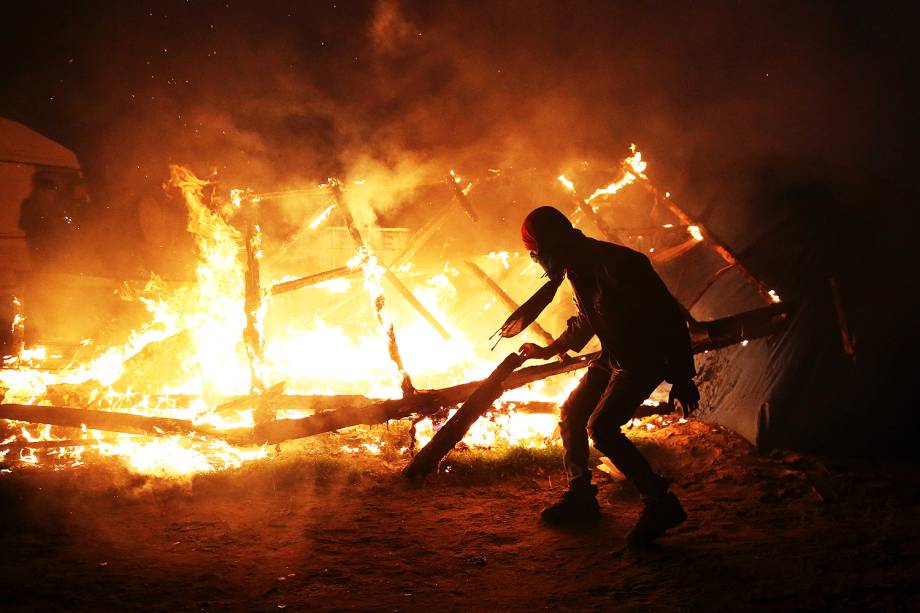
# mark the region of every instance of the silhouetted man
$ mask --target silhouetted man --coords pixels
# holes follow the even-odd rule
[[[579,314],[569,319],[566,331],[547,347],[525,343],[520,352],[528,358],[547,359],[570,350],[580,351],[595,334],[602,344],[601,356],[591,364],[578,385],[561,407],[560,426],[569,488],[560,501],[542,510],[542,518],[551,523],[574,523],[598,518],[599,508],[589,466],[588,437],[641,492],[645,507],[627,542],[634,546],[643,546],[684,521],[687,516],[665,478],[655,473],[636,447],[621,433],[621,427],[632,417],[636,409],[664,379],[672,384],[672,395],[691,411],[700,399],[692,379],[695,374],[688,330],[682,309],[652,267],[646,256],[623,246],[587,238],[556,208],[543,206],[528,214],[522,227],[523,242],[551,280],[530,316],[534,317],[547,305],[564,277],[570,280]]]

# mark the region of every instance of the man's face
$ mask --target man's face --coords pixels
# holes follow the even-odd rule
[[[538,248],[530,252],[530,257],[543,268],[547,276],[553,280],[561,280],[564,274],[564,264],[561,257],[552,250]]]

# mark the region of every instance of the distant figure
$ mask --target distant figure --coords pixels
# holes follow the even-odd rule
[[[33,267],[39,269],[45,269],[58,264],[65,264],[69,267],[74,264],[71,258],[60,257],[68,251],[74,251],[74,238],[78,234],[87,203],[88,197],[85,187],[77,177],[68,172],[57,172],[49,170],[37,170],[33,176],[31,193],[22,203],[20,211],[19,226],[26,236]]]
[[[532,210],[523,223],[522,238],[533,259],[542,266],[551,280],[548,290],[527,318],[531,321],[552,299],[552,294],[564,278],[568,278],[574,293],[579,315],[569,319],[566,331],[547,347],[526,342],[519,351],[527,358],[547,359],[570,350],[579,351],[596,334],[601,342],[602,352],[561,407],[560,427],[569,487],[560,501],[542,510],[541,517],[550,523],[575,523],[598,518],[597,487],[591,484],[588,437],[642,493],[644,510],[627,539],[631,546],[644,546],[685,520],[686,514],[665,478],[655,473],[638,450],[620,430],[639,406],[664,379],[673,384],[671,396],[689,411],[695,409],[700,396],[692,379],[695,373],[688,329],[683,311],[644,255],[623,246],[588,238],[555,208],[545,206]]]

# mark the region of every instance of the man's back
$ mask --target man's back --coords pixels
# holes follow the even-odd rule
[[[622,366],[644,365],[665,362],[672,368],[679,367],[686,370],[688,361],[692,370],[689,337],[683,312],[644,254],[617,244],[584,238],[579,255],[566,271],[574,290],[580,313],[600,339],[605,350]]]

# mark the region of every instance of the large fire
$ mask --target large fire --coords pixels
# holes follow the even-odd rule
[[[499,300],[488,295],[471,308],[468,298],[459,294],[453,280],[461,273],[451,262],[434,271],[404,261],[394,270],[411,281],[419,306],[415,311],[404,300],[390,300],[383,281],[393,273],[369,245],[357,245],[344,273],[305,288],[315,309],[306,313],[260,286],[255,307],[247,294],[246,249],[271,274],[270,257],[263,257],[257,226],[244,231],[234,221],[245,207],[259,204],[243,190],[232,190],[224,199],[204,198],[207,183],[180,166],[171,168],[171,186],[181,194],[198,254],[194,283],[175,284],[153,277],[142,290],[128,297],[143,303],[149,319],[121,342],[103,348],[88,340],[80,353],[93,355],[55,370],[47,365],[51,357],[45,347],[20,347],[16,354],[5,358],[0,377],[4,403],[52,406],[64,395],[70,403],[92,409],[187,420],[217,433],[147,436],[82,428],[77,437],[72,429],[18,422],[16,431],[0,442],[0,458],[8,465],[75,466],[103,456],[119,457],[129,469],[146,475],[175,476],[229,468],[270,455],[269,446],[241,446],[224,440],[219,432],[252,427],[258,419],[258,396],[271,386],[283,383],[285,394],[314,395],[357,394],[373,398],[397,398],[419,387],[449,386],[486,377],[499,360],[484,341],[507,314]],[[553,444],[557,418],[551,409],[576,385],[578,373],[567,373],[505,393],[492,412],[478,422],[463,441],[470,446],[490,447],[498,443],[531,447]],[[523,253],[493,252],[483,259],[498,271],[517,271],[515,293],[523,298],[538,286],[541,272]],[[635,149],[625,161],[621,178],[593,192],[584,202],[597,212],[606,198],[645,175],[646,163]],[[334,216],[339,205],[332,203],[306,220],[297,240],[307,240]],[[414,435],[419,445],[431,438],[437,423],[426,417],[415,424]],[[359,446],[345,445],[342,451],[380,453],[382,441],[369,441]],[[451,171],[448,180],[463,198],[474,188]],[[290,418],[309,414],[305,409],[279,408],[274,418]],[[356,292],[365,292],[367,309],[350,302]],[[445,328],[439,332],[417,309],[423,309]],[[545,412],[524,411],[529,403],[544,403]],[[226,397],[252,398],[227,408]],[[576,186],[563,175],[559,178],[573,194]],[[700,229],[692,227],[688,231],[696,238]],[[361,238],[356,225],[352,237]]]

